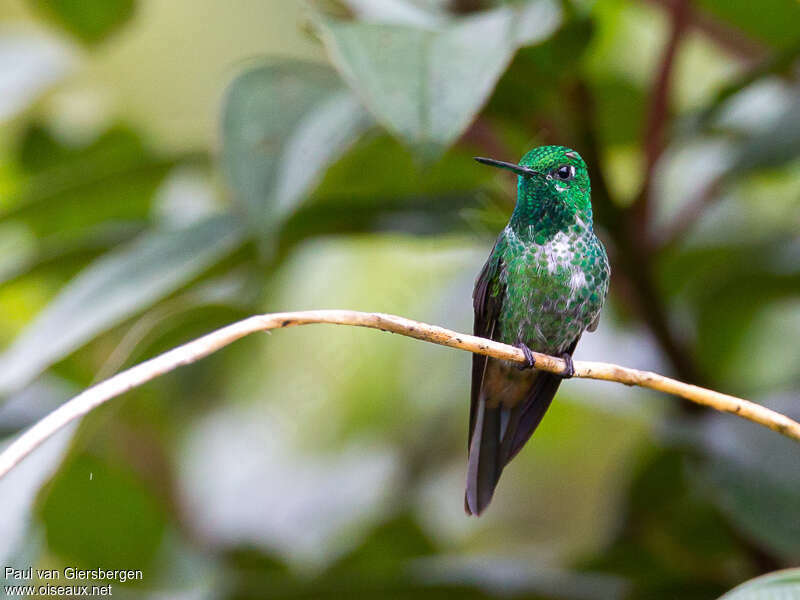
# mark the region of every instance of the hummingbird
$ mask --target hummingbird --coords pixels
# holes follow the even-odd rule
[[[525,365],[475,354],[473,358],[465,511],[469,514],[479,516],[489,504],[503,469],[522,448],[542,420],[562,380],[574,374],[572,354],[583,331],[595,331],[608,289],[610,269],[605,248],[593,231],[590,181],[586,164],[577,152],[562,146],[543,146],[530,150],[518,164],[476,157],[480,163],[509,170],[517,174],[517,201],[509,222],[499,235],[489,257],[477,278],[473,294],[474,334],[522,349],[527,361]],[[558,374],[536,370],[532,350],[562,357],[566,364],[565,370]]]

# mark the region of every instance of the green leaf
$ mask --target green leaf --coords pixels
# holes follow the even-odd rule
[[[593,82],[592,89],[596,102],[597,135],[606,146],[633,144],[637,143],[642,137],[641,127],[644,120],[644,108],[646,104],[643,90],[624,78],[618,77],[611,77]]]
[[[502,76],[485,110],[494,118],[504,119],[517,129],[520,121],[527,123],[540,115],[542,119],[570,118],[569,114],[564,114],[564,92],[580,71],[580,61],[592,38],[594,24],[587,18],[568,20],[558,31],[543,43],[523,48],[517,52],[511,65]],[[547,85],[532,85],[532,82],[547,82]]]
[[[735,583],[730,577],[730,572],[746,572],[749,566],[740,544],[720,511],[703,495],[696,492],[687,473],[688,456],[675,448],[653,448],[636,467],[626,501],[627,508],[612,544],[580,566],[584,569],[621,575],[630,581],[636,592],[628,596],[633,600],[670,600],[674,598],[698,600],[716,597]]]
[[[475,213],[485,208],[487,200],[482,188],[493,175],[485,170],[477,169],[471,153],[459,146],[447,153],[439,162],[422,169],[407,149],[387,134],[363,136],[347,154],[328,169],[323,180],[305,204],[284,222],[280,230],[280,253],[284,255],[295,245],[311,237],[369,232],[399,232],[420,235],[430,235],[475,230]],[[508,216],[503,212],[500,227],[504,226]]]
[[[742,144],[741,149],[731,168],[731,173],[736,174],[743,170],[776,167],[800,156],[800,101],[794,101],[784,112],[769,129],[753,136]]]
[[[444,196],[483,189],[493,175],[485,170],[476,168],[473,153],[459,147],[449,152],[437,163],[423,168],[413,159],[413,155],[395,139],[385,135],[365,136],[347,154],[328,169],[324,178],[310,200],[310,205],[320,201],[330,204],[351,204],[355,202],[373,207],[387,200],[408,199],[423,196]]]
[[[10,198],[0,214],[2,221],[25,225],[43,245],[64,246],[79,244],[103,230],[143,227],[150,219],[152,199],[156,190],[167,172],[180,159],[157,157],[147,150],[139,136],[129,128],[117,125],[111,128],[91,143],[82,147],[72,147],[61,143],[40,125],[33,125],[25,132],[18,147],[18,166],[25,177],[18,193]]]
[[[366,538],[363,543],[341,558],[326,572],[326,578],[347,573],[362,573],[366,575],[377,576],[402,575],[407,566],[408,561],[435,554],[436,548],[411,514],[401,514],[394,517],[376,527]]]
[[[783,302],[796,298],[800,274],[797,262],[785,259],[795,252],[795,237],[774,235],[765,242],[745,242],[739,234],[727,243],[684,248],[664,255],[660,263],[661,288],[673,297],[689,303],[695,315],[696,352],[701,368],[724,382],[730,392],[747,396],[756,393],[763,393],[757,379],[765,373],[751,360],[747,361],[747,368],[741,369],[740,357],[754,350],[745,343],[754,339],[752,335],[753,328],[763,315],[767,315]],[[741,210],[750,210],[757,215],[760,208],[749,197]],[[736,232],[735,220],[729,216],[724,225]],[[780,348],[780,340],[776,340],[772,347]],[[785,347],[789,348],[792,341],[787,337]],[[767,199],[774,207],[775,197]],[[752,230],[758,227],[753,220]],[[787,373],[787,385],[791,374]]]
[[[41,124],[34,123],[25,130],[16,146],[16,167],[21,177],[15,193],[4,199],[0,214],[0,234],[14,230],[27,242],[24,253],[19,252],[21,243],[0,262],[0,283],[45,274],[57,285],[62,284],[90,262],[120,243],[124,243],[143,231],[152,221],[154,197],[165,176],[174,165],[201,163],[206,158],[200,154],[166,157],[154,155],[135,131],[124,125],[116,124],[88,143],[76,146],[64,143]]]
[[[752,423],[722,415],[712,415],[704,430],[705,459],[697,472],[698,483],[708,490],[712,499],[735,524],[738,529],[764,548],[793,561],[800,559],[800,521],[797,516],[800,505],[800,454],[796,442]],[[796,397],[771,400],[769,407],[795,418],[798,416],[797,401]]]
[[[778,571],[753,579],[737,587],[723,596],[718,600],[800,600],[800,569],[795,568]]]
[[[280,61],[253,68],[238,77],[230,86],[223,116],[223,146],[222,161],[235,197],[243,206],[251,225],[263,241],[269,240],[279,226],[297,207],[318,182],[327,166],[339,157],[359,135],[371,125],[371,120],[355,98],[341,84],[333,71],[322,65],[296,61]]]
[[[62,184],[67,183],[84,169],[107,172],[126,165],[141,162],[151,157],[143,141],[136,131],[124,124],[114,124],[90,142],[82,145],[67,144],[53,135],[52,131],[43,124],[36,122],[26,128],[17,146],[17,150],[19,166],[27,173],[34,175],[44,175]]]
[[[795,0],[763,0],[756,2],[749,0],[697,0],[698,7],[744,32],[773,47],[783,48],[795,43],[798,38],[798,23],[800,23],[800,4]]]
[[[40,517],[44,523],[49,549],[69,561],[85,568],[124,569],[146,569],[155,557],[165,530],[165,513],[155,494],[125,465],[113,463],[88,454],[81,454],[71,459],[61,468],[45,491],[39,509]]]
[[[71,281],[22,333],[0,357],[0,391],[6,393],[21,388],[37,375],[97,335],[174,291],[229,253],[243,241],[242,228],[231,216],[215,216],[180,230],[153,231],[94,262]]]
[[[100,226],[88,229],[85,235],[73,241],[49,243],[49,239],[37,245],[28,234],[16,240],[11,236],[3,235],[7,233],[0,228],[0,251],[7,251],[7,245],[16,244],[12,252],[6,252],[0,262],[0,286],[28,277],[50,276],[56,281],[65,282],[91,261],[120,244],[130,240],[143,230],[141,226],[111,223],[107,226]],[[26,229],[15,227],[19,224],[11,224],[12,230],[22,230],[29,234]]]
[[[32,5],[79,39],[87,43],[95,43],[103,39],[121,26],[132,17],[135,11],[135,0],[30,0]]]
[[[544,39],[554,31],[560,22],[560,8],[548,0],[527,3],[517,8],[508,6],[458,19],[436,28],[374,23],[345,22],[321,17],[317,18],[319,32],[335,66],[383,126],[428,160],[436,158],[462,134],[487,100],[518,47]]]

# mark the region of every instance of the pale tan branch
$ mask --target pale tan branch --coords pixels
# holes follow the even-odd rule
[[[308,324],[323,323],[367,327],[400,334],[417,339],[513,362],[526,363],[522,351],[513,346],[392,315],[344,310],[318,310],[259,315],[242,320],[203,336],[120,373],[82,392],[46,416],[22,434],[0,454],[0,478],[6,474],[34,449],[63,427],[109,400],[181,366],[195,362],[251,333]],[[743,399],[688,384],[653,373],[600,362],[574,361],[575,377],[612,381],[662,391],[720,411],[728,412],[762,425],[800,442],[800,424],[767,408]],[[534,352],[537,369],[558,373],[564,370],[565,364],[562,359]]]

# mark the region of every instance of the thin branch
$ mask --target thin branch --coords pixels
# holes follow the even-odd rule
[[[690,7],[690,26],[703,34],[742,63],[750,64],[766,55],[767,49],[764,44],[747,35],[740,29],[725,23],[696,7]],[[649,0],[651,4],[662,6],[670,5],[673,0]]]
[[[671,24],[670,36],[664,48],[658,72],[651,91],[646,124],[644,130],[643,146],[645,158],[645,164],[642,190],[634,206],[639,231],[647,243],[647,227],[650,221],[650,202],[653,173],[665,146],[665,134],[669,113],[669,96],[671,91],[672,75],[678,49],[689,22],[690,7],[687,0],[673,0],[669,5]]]
[[[663,250],[677,243],[701,217],[708,207],[720,196],[720,192],[727,174],[723,174],[715,179],[702,190],[701,194],[686,204],[663,230],[655,235],[655,244]]]
[[[393,315],[345,310],[316,310],[258,315],[234,323],[169,351],[120,373],[82,392],[43,418],[20,436],[0,454],[0,479],[48,438],[71,422],[113,398],[184,365],[191,364],[252,333],[301,325],[322,323],[366,327],[399,334],[420,340],[522,364],[526,362],[522,351],[513,346]],[[575,377],[610,381],[662,391],[720,411],[728,412],[762,425],[800,442],[800,424],[767,408],[743,399],[677,381],[652,372],[636,370],[609,363],[582,361],[574,361]],[[562,359],[534,352],[536,368],[553,373],[562,373],[566,366]]]

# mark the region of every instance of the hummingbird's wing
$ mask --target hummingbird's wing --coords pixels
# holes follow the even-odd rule
[[[503,466],[500,450],[501,428],[501,410],[497,407],[487,407],[486,401],[481,397],[484,379],[488,365],[494,360],[482,355],[473,354],[469,436],[468,441],[469,458],[465,499],[465,509],[468,514],[479,514],[489,501]],[[505,292],[505,288],[500,277],[503,269],[502,252],[506,240],[502,232],[497,240],[488,260],[479,274],[473,293],[474,321],[474,334],[478,336],[493,339]]]
[[[505,292],[505,287],[500,281],[499,276],[503,269],[502,250],[505,244],[505,236],[502,232],[496,242],[488,259],[478,276],[473,292],[474,323],[473,332],[476,336],[492,339]],[[479,395],[488,357],[473,353],[469,437],[471,441],[474,430],[477,413]]]

